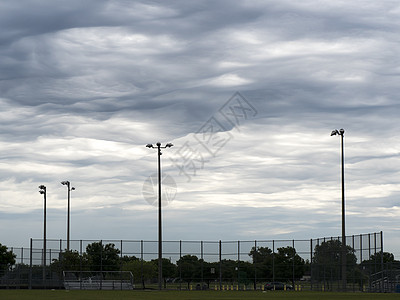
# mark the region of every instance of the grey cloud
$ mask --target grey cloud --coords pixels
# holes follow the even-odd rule
[[[379,230],[382,225],[390,237],[396,235],[396,216],[398,141],[398,76],[397,9],[395,4],[387,1],[365,5],[335,1],[324,4],[311,0],[296,3],[292,1],[244,2],[220,1],[72,1],[65,3],[46,1],[3,1],[0,6],[0,86],[2,110],[0,114],[1,189],[0,211],[14,215],[22,200],[30,204],[17,217],[32,211],[34,216],[27,220],[32,230],[24,232],[21,226],[15,230],[26,239],[40,235],[40,199],[36,189],[38,184],[47,184],[51,193],[50,209],[54,226],[52,233],[56,238],[64,236],[65,191],[58,181],[68,179],[78,187],[74,196],[75,226],[83,228],[79,233],[75,231],[76,238],[130,238],[148,239],[156,237],[155,211],[142,198],[141,191],[145,178],[156,171],[156,153],[144,147],[146,143],[172,142],[176,145],[163,154],[163,169],[177,180],[179,192],[174,202],[165,209],[165,236],[169,239],[245,239],[264,238],[266,227],[277,233],[272,237],[303,238],[337,234],[340,230],[340,140],[329,135],[334,128],[346,128],[346,172],[350,233]],[[233,137],[215,156],[205,154],[207,161],[190,182],[170,158],[178,158],[186,142],[199,146],[193,136],[213,115],[222,118],[218,111],[237,90],[257,109],[257,115],[244,121],[238,127],[231,125],[223,129]],[[108,221],[103,224],[95,224],[102,216]],[[18,242],[8,235],[6,244]],[[5,217],[5,227],[13,222]],[[380,222],[376,210],[386,222]],[[92,222],[86,229],[84,220]]]

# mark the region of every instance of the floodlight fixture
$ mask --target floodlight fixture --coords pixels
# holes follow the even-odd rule
[[[344,130],[343,128],[339,130],[336,129],[331,132],[331,136],[338,135],[339,135],[343,136],[345,131]]]

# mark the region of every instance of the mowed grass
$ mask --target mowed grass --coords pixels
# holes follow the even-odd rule
[[[279,299],[314,300],[322,299],[326,300],[347,299],[373,300],[388,299],[400,299],[400,294],[386,294],[364,293],[342,293],[320,292],[291,292],[277,291],[273,292],[249,291],[242,292],[232,291],[85,291],[45,290],[0,290],[0,300],[46,300],[50,299],[59,300],[128,300],[173,300],[177,299],[188,300],[200,300],[204,299],[223,300],[238,300]]]

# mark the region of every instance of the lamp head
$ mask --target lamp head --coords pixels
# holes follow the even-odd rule
[[[344,135],[344,131],[345,132],[343,128],[341,129],[340,129],[339,133],[340,131],[340,135]]]
[[[61,184],[64,185],[69,185],[70,184],[69,181],[62,181]]]
[[[333,136],[339,134],[339,131],[338,130],[334,130],[331,132],[331,136]]]
[[[165,145],[167,146],[165,147],[169,148],[173,146],[173,144],[171,143],[169,143]]]
[[[39,193],[41,194],[45,194],[45,191],[44,190],[40,190]]]
[[[75,188],[73,187],[71,187],[71,190],[75,190]]]
[[[151,144],[147,144],[146,147],[150,148],[154,148],[155,147]]]
[[[159,147],[162,145],[160,144],[162,143],[158,142],[155,144]]]
[[[42,190],[45,190],[46,188],[46,186],[42,185],[41,184],[38,188]]]

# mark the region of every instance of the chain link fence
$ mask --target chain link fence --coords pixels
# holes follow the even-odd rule
[[[226,290],[281,289],[327,291],[336,291],[343,290],[342,265],[343,246],[340,236],[307,240],[267,240],[245,241],[163,241],[162,284],[164,289],[205,289]],[[46,248],[42,239],[31,239],[30,248],[10,248],[16,256],[16,263],[11,270],[3,271],[0,278],[1,288],[39,288],[120,289],[158,289],[158,242],[138,240],[70,240],[70,250],[66,249],[66,240],[46,240]],[[398,265],[385,265],[383,259],[383,233],[374,233],[355,235],[346,237],[346,283],[343,289],[350,291],[387,292],[396,290],[399,280]]]

